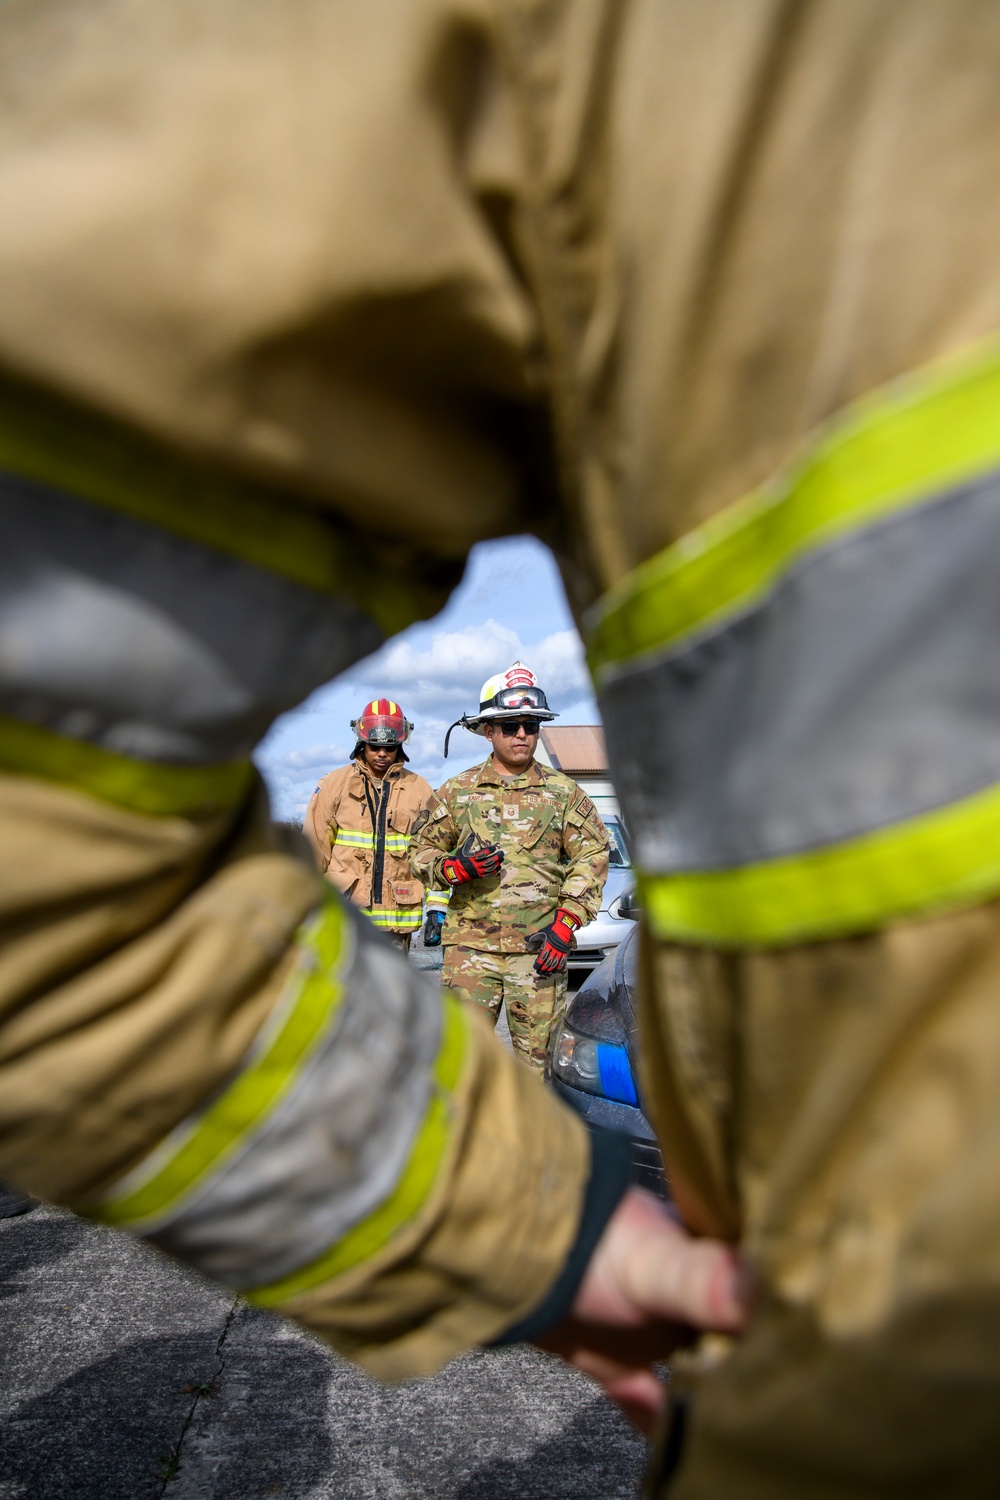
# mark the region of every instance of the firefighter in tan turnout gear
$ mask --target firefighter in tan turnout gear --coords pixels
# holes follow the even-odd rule
[[[410,871],[408,853],[411,829],[432,793],[427,781],[407,768],[404,746],[414,728],[395,700],[381,699],[371,701],[351,726],[358,739],[349,765],[328,773],[319,783],[307,808],[303,826],[325,876],[404,952],[408,952],[413,932],[421,925],[424,887]]]
[[[555,717],[532,672],[519,662],[482,685],[479,714],[458,722],[489,739],[493,753],[484,763],[449,780],[433,795],[415,830],[411,859],[412,871],[422,880],[451,887],[451,900],[442,936],[444,982],[497,1017],[504,1004],[513,1047],[537,1073],[544,1070],[551,1030],[561,1017],[566,1004],[566,961],[575,930],[596,916],[608,869],[609,835],[593,804],[571,778],[533,759],[541,723]]]
[[[976,0],[396,0],[391,26],[368,0],[8,0],[0,9],[0,827],[0,1178],[138,1232],[392,1377],[429,1370],[475,1342],[532,1330],[573,1306],[583,1362],[635,1410],[656,1408],[649,1349],[619,1331],[656,1310],[701,1327],[738,1327],[740,1309],[696,1292],[726,1280],[724,1239],[751,1259],[760,1293],[743,1338],[710,1341],[674,1368],[670,1500],[963,1500],[995,1494],[1000,1461],[1000,127],[1000,5]],[[552,544],[587,646],[615,783],[630,829],[643,911],[642,1088],[689,1237],[600,1197],[602,1148],[454,998],[415,974],[273,829],[249,756],[277,715],[447,598],[476,542],[530,531]]]

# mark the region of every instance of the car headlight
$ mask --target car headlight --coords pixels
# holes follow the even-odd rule
[[[634,1106],[638,1106],[638,1098],[626,1049],[609,1043],[595,1041],[576,1032],[563,1023],[556,1037],[551,1056],[552,1074],[568,1086],[600,1097]]]

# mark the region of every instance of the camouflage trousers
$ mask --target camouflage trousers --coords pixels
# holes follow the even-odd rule
[[[544,1072],[550,1035],[565,1011],[567,991],[567,972],[551,976],[538,975],[534,969],[534,953],[500,954],[449,944],[444,950],[442,979],[445,986],[489,1011],[495,1025],[502,1003],[506,1008],[507,1022],[515,1051],[533,1070]]]

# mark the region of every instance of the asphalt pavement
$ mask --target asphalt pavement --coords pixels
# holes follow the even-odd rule
[[[587,1379],[531,1347],[476,1351],[456,1361],[433,1380],[388,1389],[364,1375],[300,1329],[251,1307],[127,1236],[88,1224],[63,1211],[42,1205],[29,1215],[0,1222],[0,1500],[333,1500],[602,1500],[636,1500],[646,1446]]]
[[[556,1500],[632,1500],[638,1493],[645,1446],[585,1378],[529,1347],[476,1352],[459,1359],[433,1380],[388,1389],[367,1377],[298,1328],[250,1307],[124,1235],[90,1225],[61,1210],[42,1206],[29,1215],[0,1222],[0,1497],[5,1500],[259,1500],[276,1496],[299,1500]]]

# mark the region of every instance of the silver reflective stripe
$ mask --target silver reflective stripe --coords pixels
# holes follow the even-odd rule
[[[199,764],[234,760],[254,747],[277,714],[301,701],[308,692],[378,646],[383,638],[377,625],[348,601],[333,599],[257,567],[110,510],[59,493],[35,481],[0,474],[0,711],[47,729],[140,759]]]
[[[1000,478],[994,474],[835,540],[790,569],[769,595],[740,618],[606,679],[600,697],[615,782],[635,839],[638,863],[650,874],[722,869],[829,845],[944,806],[1000,780]]]
[[[352,946],[344,977],[344,997],[331,1024],[285,1099],[219,1168],[208,1175],[163,1223],[139,1227],[144,1236],[232,1287],[249,1288],[279,1281],[318,1258],[388,1198],[401,1176],[427,1110],[433,1084],[432,1073],[441,1037],[442,1003],[439,987],[396,952],[357,915],[351,912]]]

